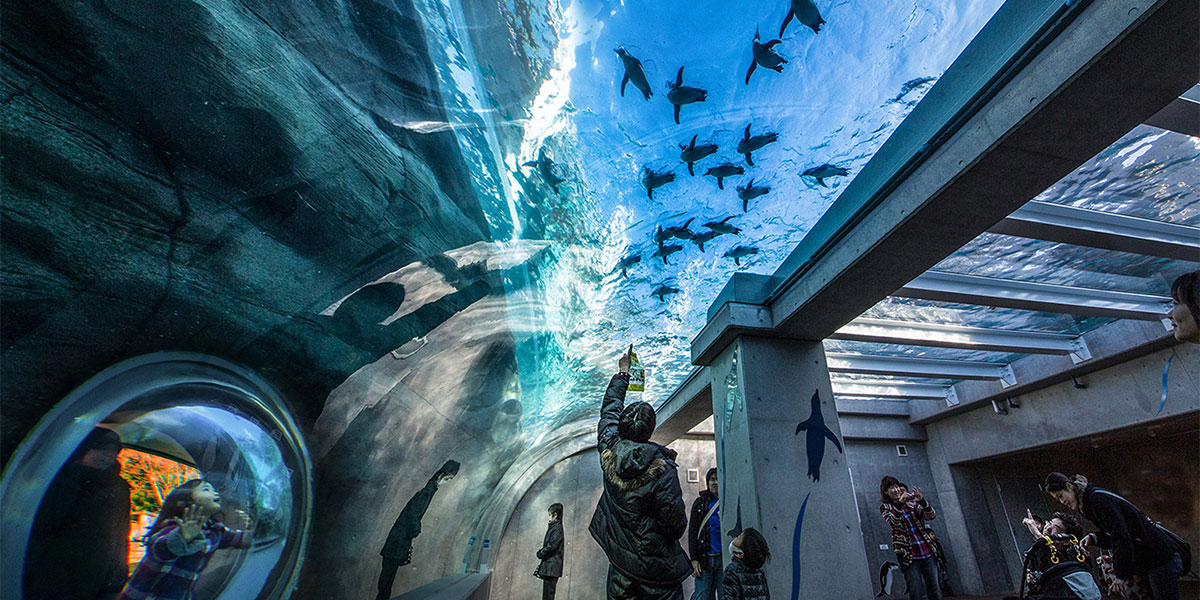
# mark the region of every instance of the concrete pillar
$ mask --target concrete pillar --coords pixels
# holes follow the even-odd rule
[[[841,433],[821,343],[741,336],[711,364],[718,466],[721,476],[721,522],[726,546],[738,525],[762,531],[774,557],[765,568],[773,598],[829,598],[870,600],[874,595],[864,550],[848,463],[841,449]],[[806,424],[805,430],[796,433],[800,423]]]

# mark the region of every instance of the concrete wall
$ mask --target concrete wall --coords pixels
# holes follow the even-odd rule
[[[541,596],[541,581],[532,575],[538,564],[536,552],[542,543],[547,521],[546,511],[550,504],[560,501],[564,506],[564,570],[557,589],[557,598],[585,600],[603,597],[609,561],[588,532],[588,526],[601,492],[601,473],[595,448],[574,455],[558,463],[541,477],[527,492],[512,516],[495,550],[490,598],[511,600],[538,600]],[[679,474],[685,502],[689,508],[704,483],[688,483],[687,469],[699,469],[701,480],[708,468],[715,466],[715,448],[711,434],[705,435],[688,435],[669,445],[679,452]],[[690,594],[693,585],[691,578],[683,584],[685,595]]]
[[[1184,344],[1089,374],[1079,381],[1085,387],[1077,388],[1069,381],[1017,397],[1022,407],[997,416],[989,406],[927,425],[929,463],[942,505],[943,525],[956,551],[951,554],[952,568],[962,579],[966,593],[1005,593],[1015,586],[1009,574],[1015,570],[1008,548],[1021,545],[1002,519],[1008,503],[1037,501],[1035,482],[1045,475],[1046,466],[1029,471],[1001,473],[978,461],[1069,441],[1092,438],[1102,433],[1142,426],[1148,428],[1180,419],[1194,423],[1200,420],[1200,347]],[[1150,488],[1174,477],[1193,477],[1200,466],[1185,459],[1173,463],[1171,474],[1145,469],[1128,470],[1124,475],[1138,479],[1128,489]],[[1123,452],[1116,447],[1094,447],[1093,457],[1079,462],[1102,470],[1085,473],[1102,484],[1116,475],[1109,470],[1123,468],[1115,463],[1104,463]],[[1163,365],[1174,354],[1163,413],[1158,413]],[[1200,446],[1200,435],[1183,432],[1180,445]],[[1194,506],[1197,497],[1194,492],[1180,492]],[[1161,456],[1146,455],[1145,461],[1161,460]],[[1193,546],[1199,542],[1193,532]]]
[[[880,591],[876,575],[884,561],[897,562],[891,539],[891,529],[879,513],[880,504],[879,483],[885,475],[894,476],[911,488],[920,486],[925,497],[938,514],[938,518],[929,523],[938,535],[947,554],[954,552],[952,545],[946,538],[941,511],[942,505],[923,443],[910,441],[881,440],[877,441],[847,441],[845,447],[855,491],[865,551],[876,592]],[[950,569],[951,586],[957,590],[960,586],[955,570]],[[907,449],[907,456],[899,457],[896,446],[899,442]]]
[[[878,482],[888,473],[913,486],[920,486],[939,516],[932,524],[950,559],[949,580],[956,593],[1001,594],[1013,591],[1019,581],[1020,553],[1030,542],[1014,515],[1026,508],[1045,514],[1062,509],[1047,502],[1035,485],[1052,468],[1081,473],[1121,493],[1200,548],[1200,483],[1194,479],[1200,463],[1200,353],[1195,346],[1179,346],[1088,375],[1081,390],[1066,382],[1017,398],[1022,407],[998,416],[988,407],[926,425],[929,441],[849,439],[845,443],[864,547],[874,587],[879,565],[894,558],[889,529],[878,515]],[[592,598],[600,596],[608,562],[586,530],[600,490],[600,475],[593,449],[561,461],[530,489],[514,514],[497,549],[492,598],[538,598],[541,584],[531,574],[537,563],[534,556],[545,530],[545,508],[555,500],[566,504],[567,564],[558,590],[561,598]],[[670,444],[680,452],[679,474],[688,506],[704,484],[686,482],[688,468],[697,469],[700,478],[716,461],[712,434],[688,435]],[[1163,364],[1172,353],[1176,355],[1170,371],[1167,406],[1157,418]],[[909,456],[897,456],[896,443],[904,443]],[[1161,486],[1169,481],[1190,481],[1189,485]],[[711,431],[710,420],[694,431]],[[685,582],[685,593],[690,593],[692,582]]]

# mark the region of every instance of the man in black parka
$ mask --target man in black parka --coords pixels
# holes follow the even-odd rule
[[[653,407],[643,401],[624,406],[629,377],[632,346],[619,361],[620,372],[611,379],[603,401],[598,430],[598,446],[604,482],[602,495],[591,521],[589,531],[608,557],[607,598],[614,600],[682,600],[682,582],[693,572],[679,541],[687,527],[687,515],[677,474],[674,450],[649,442],[655,426]]]
[[[99,600],[116,597],[128,577],[128,551],[131,515],[130,486],[121,476],[118,454],[123,447],[119,435],[108,429],[97,427],[90,432],[72,457],[54,478],[45,494],[35,518],[26,557],[23,597],[29,600]]]
[[[411,563],[412,553],[412,542],[421,532],[421,522],[440,484],[453,478],[457,475],[460,465],[457,461],[449,460],[429,479],[426,485],[411,498],[402,510],[390,531],[384,546],[381,550],[382,563],[378,586],[377,600],[388,600],[391,596],[391,591],[398,567]]]
[[[537,556],[541,561],[534,574],[543,580],[543,600],[554,600],[558,579],[562,576],[563,566],[563,551],[564,539],[562,523],[563,504],[554,502],[548,509],[550,520],[544,539],[543,546],[537,551]]]

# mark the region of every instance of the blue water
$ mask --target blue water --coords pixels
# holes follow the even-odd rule
[[[661,402],[690,368],[689,342],[704,324],[704,312],[734,270],[771,273],[994,12],[1001,2],[841,3],[819,6],[826,23],[819,35],[794,20],[775,51],[788,61],[781,74],[759,67],[745,85],[755,31],[773,39],[787,10],[786,2],[750,1],[724,11],[718,3],[580,1],[540,5],[510,4],[508,17],[529,26],[509,28],[527,72],[507,71],[471,50],[496,30],[468,32],[458,4],[427,0],[423,6],[451,122],[470,163],[496,241],[535,240],[550,244],[552,259],[509,294],[511,327],[518,338],[519,391],[527,431],[542,431],[590,413],[621,348],[633,342],[650,373],[644,400]],[[1190,224],[1200,221],[1196,171],[1176,167],[1200,158],[1200,144],[1188,137],[1143,126],[1125,137],[1037,199]],[[1183,263],[986,234],[936,267],[941,270],[1161,294],[1168,279],[1192,267]],[[1106,320],[892,299],[871,310],[872,316],[1080,333]],[[713,238],[701,249],[688,239],[669,239],[682,249],[663,260],[654,256],[656,229],[687,224],[699,234],[704,223],[727,219],[742,232]],[[829,342],[830,350],[996,361],[1016,358],[992,353]],[[667,87],[682,65],[684,85],[706,89],[706,101],[681,107],[680,125],[673,122]],[[623,65],[614,51],[619,46],[642,62],[654,97],[646,101],[632,82],[620,95]],[[747,124],[754,135],[777,131],[780,140],[757,151],[753,168],[735,150]],[[718,152],[696,163],[693,177],[680,161],[680,147],[691,139],[719,145]],[[543,153],[554,161],[553,175],[564,180],[556,194],[536,168],[521,167]],[[741,166],[747,174],[727,179],[724,191],[704,171],[725,162]],[[824,163],[847,169],[848,176],[827,178],[825,187],[800,173]],[[676,177],[648,198],[641,181],[646,168]],[[524,104],[511,102],[515,82],[531,74],[539,83]],[[752,182],[772,191],[743,205],[736,188]],[[758,250],[739,265],[724,255],[740,245]],[[638,259],[622,278],[616,263],[635,255]]]
[[[526,432],[544,431],[592,413],[621,348],[632,342],[650,372],[644,399],[661,402],[690,368],[689,342],[703,325],[705,310],[734,270],[769,274],[798,242],[1000,5],[1001,1],[873,2],[818,3],[826,24],[819,35],[795,20],[775,50],[788,61],[781,74],[759,67],[747,86],[744,81],[756,29],[766,41],[776,36],[787,10],[787,2],[756,0],[737,3],[585,0],[531,4],[513,2],[491,20],[498,26],[469,30],[459,2],[419,1],[440,78],[449,122],[401,124],[416,130],[455,130],[467,159],[495,241],[503,245],[531,239],[550,244],[549,258],[523,281],[512,282],[507,319],[517,339],[519,380],[512,386],[523,405]],[[654,257],[656,228],[690,224],[691,229],[726,218],[742,232],[707,241],[704,253],[691,240],[671,239],[683,249],[664,261]],[[707,89],[707,101],[681,107],[681,124],[674,124],[666,86],[682,65],[684,85]],[[654,96],[646,101],[632,83],[620,94],[623,67],[614,50],[620,46],[642,61]],[[780,139],[755,153],[752,168],[734,150],[748,123],[754,134],[777,132]],[[679,160],[680,146],[693,137],[720,146],[717,153],[697,163],[694,177]],[[673,172],[676,178],[648,198],[641,181],[643,168]],[[553,174],[564,180],[556,194],[536,169],[520,165],[537,159],[541,151],[554,162]],[[747,174],[727,179],[724,191],[704,171],[725,161],[743,167]],[[846,168],[849,176],[827,178],[825,187],[800,173],[824,163]],[[772,190],[743,207],[736,188],[751,181]],[[724,255],[739,245],[759,250],[738,264]],[[640,256],[624,278],[613,271],[619,259]],[[664,286],[679,293],[653,297]],[[520,60],[495,54],[504,47]]]

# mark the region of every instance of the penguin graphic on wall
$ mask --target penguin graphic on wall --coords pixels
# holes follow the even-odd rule
[[[811,413],[808,419],[798,424],[795,432],[797,436],[801,431],[807,431],[806,446],[808,461],[808,475],[814,482],[819,480],[821,463],[822,465],[825,449],[825,438],[829,439],[837,448],[840,453],[844,453],[841,444],[834,434],[825,424],[820,408],[819,390],[814,392],[811,401]]]

